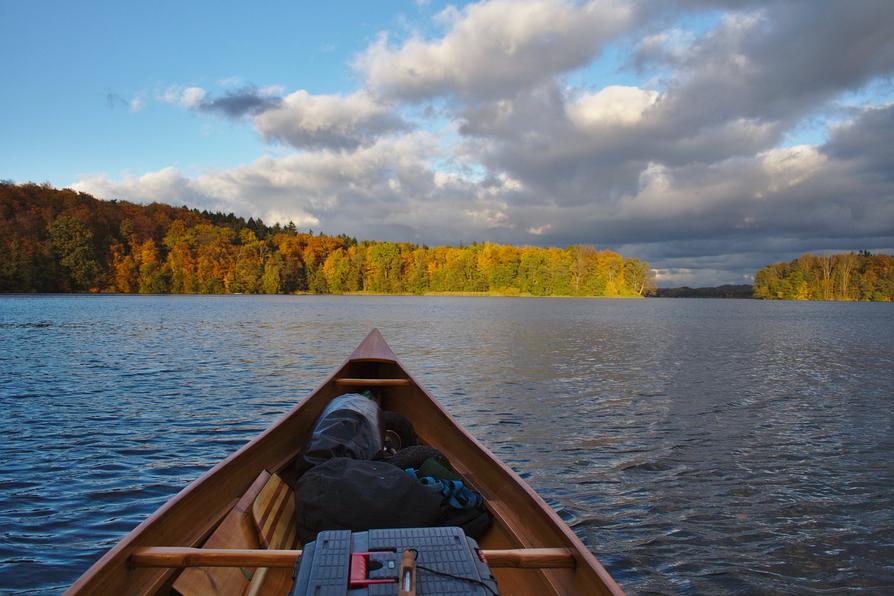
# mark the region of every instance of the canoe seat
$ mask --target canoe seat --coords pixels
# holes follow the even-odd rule
[[[260,543],[252,514],[252,505],[272,476],[264,470],[253,483],[202,546],[206,548],[260,548]],[[231,596],[240,596],[247,591],[254,570],[238,568],[188,568],[182,572],[172,586],[174,591],[184,596],[195,596],[211,594]]]
[[[279,475],[263,471],[202,546],[206,548],[281,549],[293,549],[297,547],[293,492]],[[214,595],[239,596],[250,594],[286,593],[291,587],[291,569],[261,569],[216,567],[206,568],[186,568],[172,585],[173,590],[184,596]]]
[[[272,549],[297,549],[297,526],[294,519],[295,505],[294,491],[276,474],[272,474],[252,504],[252,516],[261,548]],[[254,574],[246,593],[250,596],[264,594],[279,595],[288,593],[292,586],[292,570],[285,568],[259,568]]]
[[[262,548],[273,549],[291,549],[296,548],[297,527],[294,518],[295,508],[294,493],[278,474],[272,474],[253,502],[252,513]]]

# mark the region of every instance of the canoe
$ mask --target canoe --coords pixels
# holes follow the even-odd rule
[[[90,595],[176,593],[175,584],[183,570],[175,567],[146,567],[135,564],[136,555],[150,547],[257,548],[256,544],[247,544],[231,532],[222,532],[223,526],[245,511],[245,497],[267,473],[287,472],[320,414],[333,397],[375,386],[384,409],[395,411],[410,420],[420,441],[442,451],[468,484],[484,496],[494,524],[480,542],[481,549],[565,549],[571,564],[553,568],[493,568],[501,594],[623,594],[618,585],[581,541],[532,488],[461,427],[405,369],[376,328],[329,378],[272,426],[178,493],[107,552],[70,587],[66,594]],[[215,591],[227,593],[219,579]],[[269,587],[252,592],[263,593],[275,591]],[[282,593],[282,583],[275,590]]]

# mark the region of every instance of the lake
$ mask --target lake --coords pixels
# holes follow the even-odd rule
[[[894,591],[894,305],[875,303],[813,303],[680,299],[616,300],[566,299],[286,296],[0,296],[0,592],[53,593],[64,589],[104,552],[172,495],[274,421],[331,373],[373,327],[378,327],[406,366],[458,421],[538,490],[628,592],[729,593],[862,589],[871,592]]]

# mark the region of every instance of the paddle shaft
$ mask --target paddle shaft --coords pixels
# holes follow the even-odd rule
[[[198,567],[294,567],[301,554],[300,550],[209,549],[178,547],[142,547],[134,549],[129,561],[133,567],[152,567],[175,568]],[[500,568],[573,568],[576,563],[571,550],[562,548],[534,548],[530,549],[481,550],[490,567]]]

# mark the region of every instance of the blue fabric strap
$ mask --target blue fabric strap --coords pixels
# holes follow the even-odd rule
[[[464,509],[476,507],[481,505],[483,501],[481,496],[464,485],[461,481],[440,479],[429,476],[419,477],[415,469],[411,468],[406,468],[405,472],[425,487],[439,492],[444,498],[446,503],[450,506],[456,509]]]

